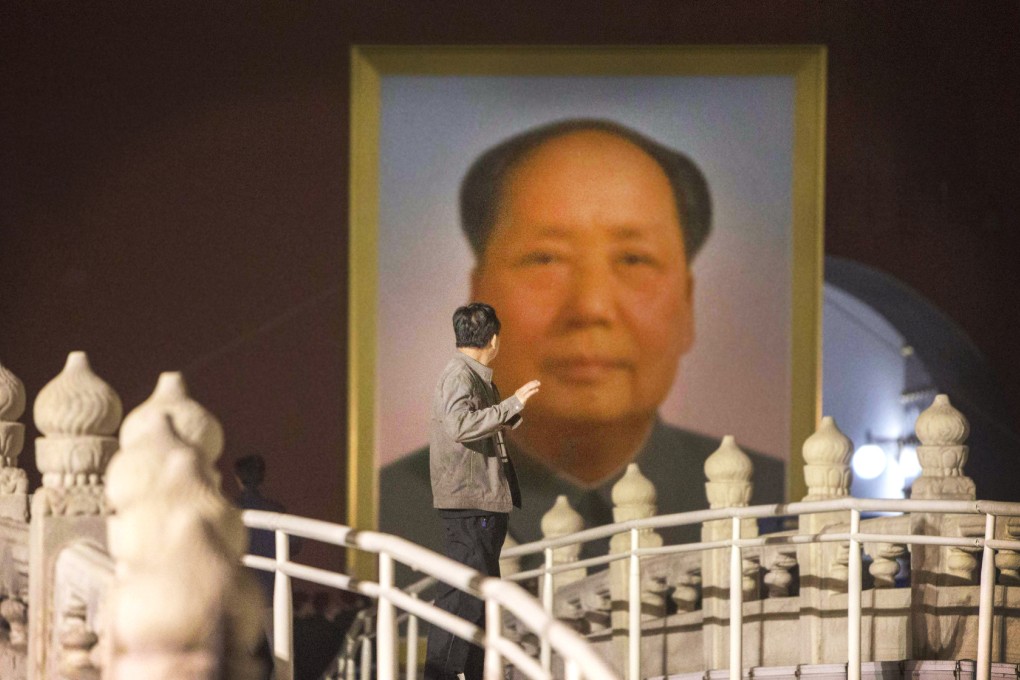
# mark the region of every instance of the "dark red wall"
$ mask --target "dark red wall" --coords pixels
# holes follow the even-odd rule
[[[68,350],[86,349],[97,372],[119,391],[128,409],[145,399],[160,370],[183,370],[195,396],[220,417],[227,431],[225,462],[254,449],[267,454],[272,476],[267,489],[296,513],[340,521],[344,515],[348,53],[351,44],[431,43],[538,44],[813,43],[830,47],[826,197],[826,251],[876,266],[916,288],[965,328],[999,375],[1015,419],[1020,416],[1020,364],[1017,360],[1017,260],[1020,54],[1016,42],[1020,2],[658,1],[604,2],[267,2],[96,4],[4,2],[0,15],[0,360],[25,381],[31,397],[58,372]],[[314,563],[332,559],[324,550],[308,556]]]

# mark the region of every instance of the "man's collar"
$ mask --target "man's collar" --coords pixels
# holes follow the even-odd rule
[[[493,369],[483,364],[466,354],[458,350],[455,355],[457,357],[461,359],[476,373],[486,382],[491,383],[493,375]]]

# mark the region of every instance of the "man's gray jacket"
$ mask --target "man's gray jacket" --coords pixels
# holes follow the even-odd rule
[[[471,509],[489,512],[510,512],[513,506],[510,487],[497,444],[497,435],[505,428],[518,426],[523,403],[514,395],[500,402],[495,386],[491,383],[492,369],[458,351],[444,369],[434,393],[430,423],[429,463],[434,507],[445,509]],[[388,502],[400,502],[397,498]]]

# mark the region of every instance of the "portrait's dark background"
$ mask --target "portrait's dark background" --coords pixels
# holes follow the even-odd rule
[[[571,2],[280,2],[93,4],[4,2],[0,14],[0,359],[26,383],[30,401],[61,368],[68,350],[86,349],[97,373],[118,390],[128,410],[148,396],[161,370],[183,370],[194,396],[221,418],[228,437],[223,467],[252,450],[265,453],[270,471],[266,491],[297,514],[342,521],[346,494],[346,286],[349,54],[351,44],[825,44],[829,48],[825,253],[859,260],[906,282],[942,309],[968,333],[1000,378],[1015,423],[1020,416],[1020,363],[1017,359],[1017,261],[1020,67],[1016,38],[1020,9],[1018,2],[659,1]],[[38,485],[30,442],[21,462]],[[333,556],[309,546],[308,561],[322,564]]]

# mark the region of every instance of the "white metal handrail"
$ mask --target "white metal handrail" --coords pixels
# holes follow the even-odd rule
[[[381,680],[394,680],[397,666],[395,612],[398,607],[462,637],[484,645],[486,649],[485,668],[486,680],[502,678],[502,661],[505,657],[529,678],[551,678],[550,671],[534,661],[518,646],[503,636],[499,623],[505,609],[545,641],[564,659],[569,679],[614,680],[618,677],[579,634],[555,618],[525,590],[515,583],[482,575],[471,568],[398,537],[290,515],[248,509],[242,514],[246,527],[276,532],[276,559],[247,555],[242,559],[246,566],[275,572],[273,649],[277,659],[277,680],[290,680],[293,674],[292,599],[290,579],[295,578],[359,593],[377,600],[377,677]],[[487,625],[484,636],[477,627],[395,587],[393,576],[394,560],[485,600]],[[290,562],[288,549],[289,536],[297,536],[339,546],[379,554],[379,582],[356,580],[348,575]]]
[[[861,680],[861,634],[862,546],[864,542],[893,542],[909,545],[934,545],[983,549],[983,560],[979,583],[979,599],[976,680],[990,680],[993,602],[995,579],[994,553],[998,550],[1020,550],[1020,541],[996,540],[994,536],[995,517],[1020,517],[1020,503],[989,501],[870,499],[845,497],[829,500],[703,510],[631,520],[584,530],[576,533],[517,546],[501,553],[504,559],[543,554],[544,566],[512,575],[507,579],[516,581],[627,559],[629,611],[628,678],[640,678],[640,557],[729,547],[731,554],[729,582],[730,602],[730,678],[740,678],[742,671],[742,612],[741,563],[743,548],[771,545],[841,542],[849,542],[848,623],[848,680]],[[986,531],[983,537],[952,537],[905,534],[873,534],[860,532],[861,514],[865,512],[985,515]],[[850,531],[824,534],[771,535],[754,538],[740,538],[741,519],[785,517],[849,511]],[[730,539],[650,548],[639,548],[638,535],[641,530],[693,525],[728,519],[732,525]],[[554,567],[549,559],[553,549],[609,538],[622,533],[630,533],[630,550]],[[551,585],[548,593],[542,593],[547,611],[552,611]]]

